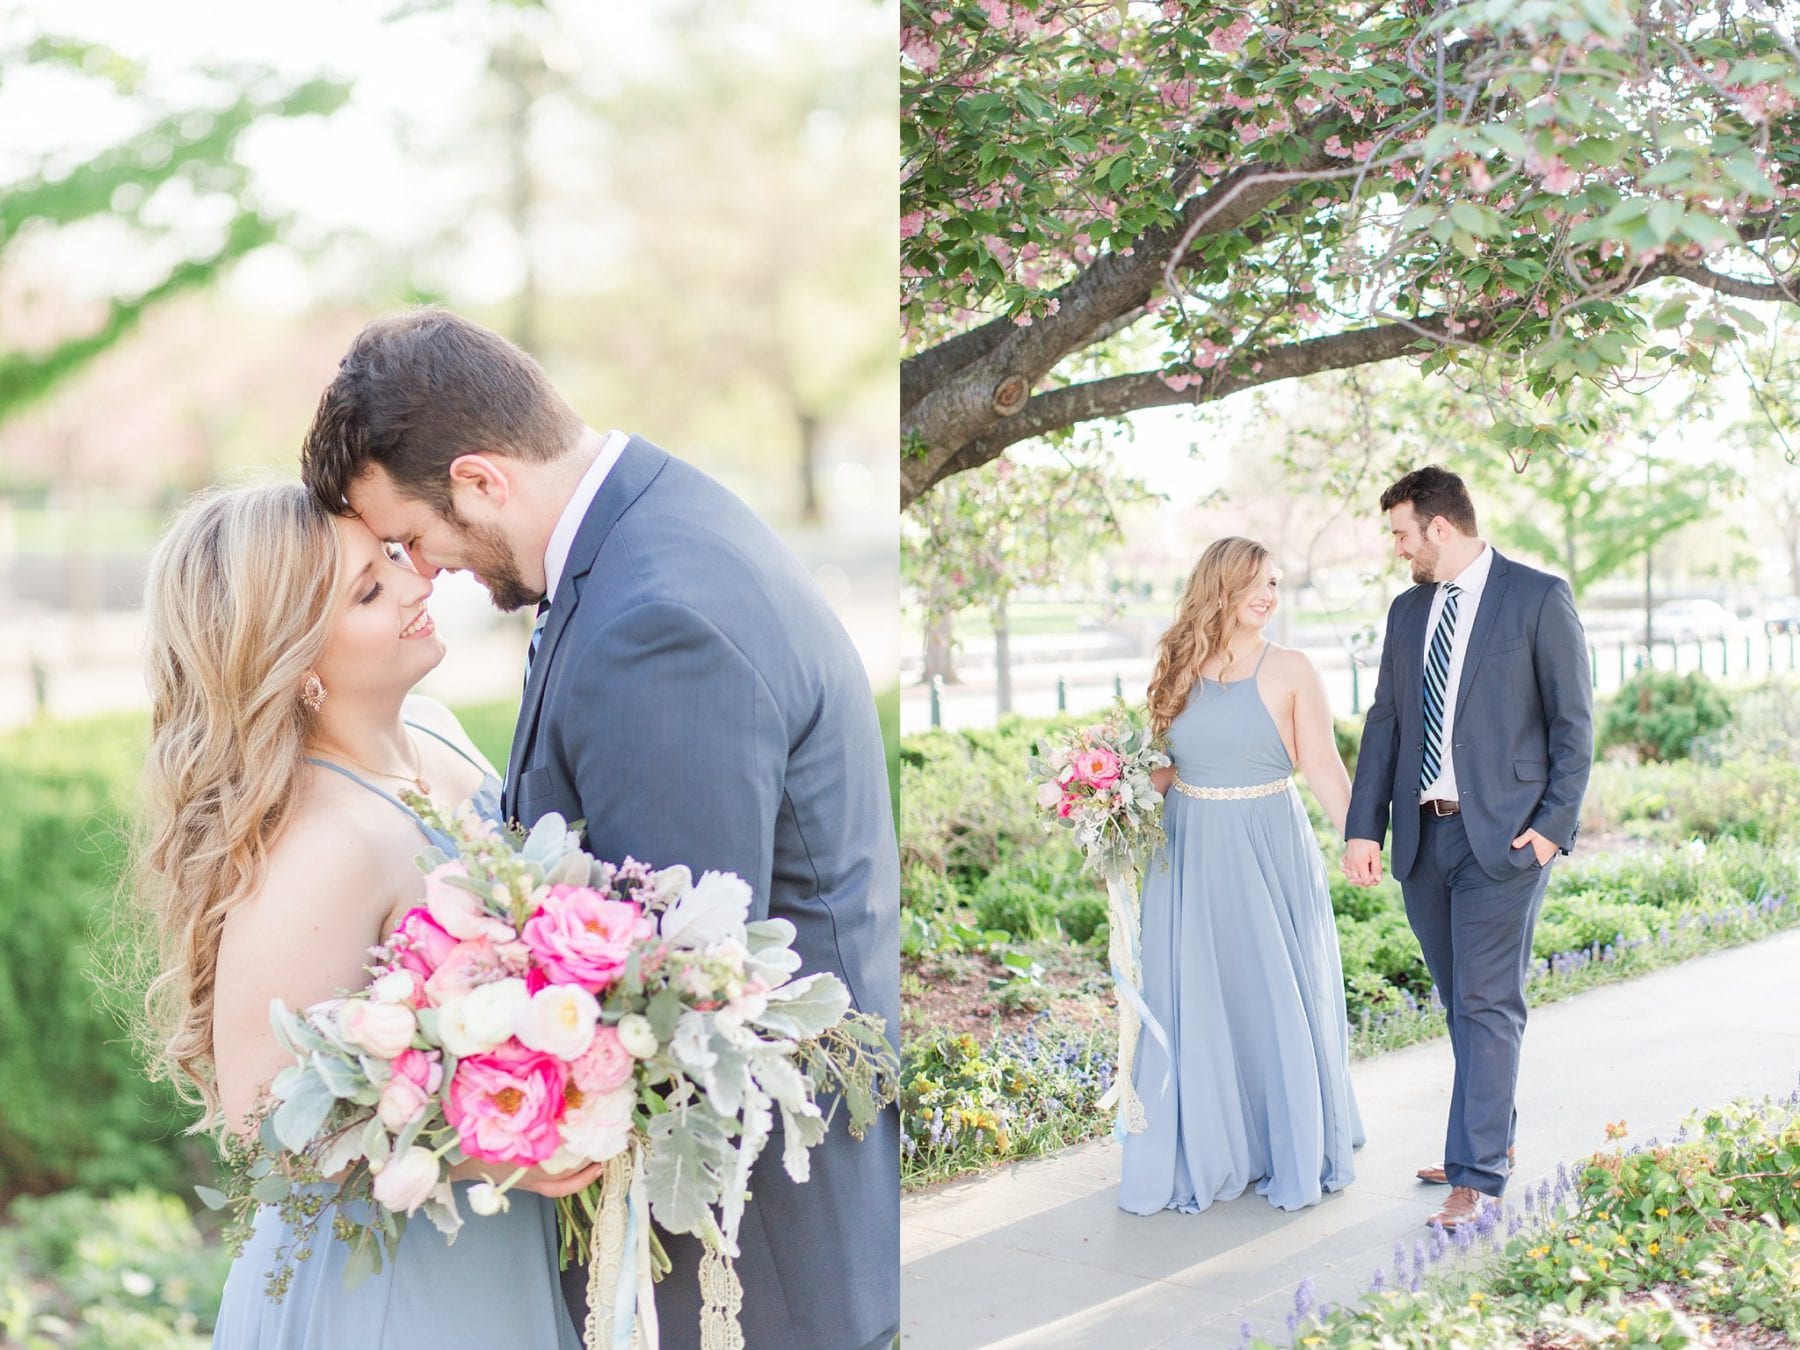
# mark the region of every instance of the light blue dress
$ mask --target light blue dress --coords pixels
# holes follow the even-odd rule
[[[309,1260],[288,1262],[292,1281],[280,1303],[266,1297],[266,1277],[291,1235],[273,1205],[261,1208],[249,1241],[230,1269],[212,1342],[214,1350],[460,1350],[464,1347],[504,1347],[521,1350],[581,1350],[559,1286],[554,1201],[515,1188],[506,1213],[476,1218],[465,1201],[469,1183],[454,1184],[464,1222],[452,1245],[420,1211],[409,1220],[393,1260],[350,1292],[343,1287],[349,1247],[330,1236],[331,1214],[322,1215]],[[451,842],[427,826],[396,797],[334,764],[313,760],[360,783],[414,818],[426,840],[448,850]],[[489,773],[473,799],[481,813],[498,819],[500,782]],[[365,1211],[353,1206],[352,1218],[366,1219]]]
[[[1139,1041],[1133,1082],[1145,1105],[1148,1129],[1124,1139],[1119,1206],[1132,1213],[1198,1212],[1251,1186],[1281,1210],[1304,1208],[1353,1180],[1352,1152],[1365,1138],[1348,1074],[1348,1033],[1339,948],[1320,851],[1296,787],[1245,799],[1197,799],[1170,788],[1162,815],[1168,842],[1146,868],[1142,901],[1143,998],[1167,1035],[1173,1059],[1147,1030]],[[1169,731],[1169,752],[1182,782],[1201,788],[1254,787],[1274,782],[1293,772],[1286,748],[1258,689],[1257,671],[1239,681],[1198,680]]]

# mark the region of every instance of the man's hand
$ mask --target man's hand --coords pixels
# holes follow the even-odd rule
[[[1531,846],[1540,867],[1545,865],[1560,850],[1557,844],[1539,833],[1534,829],[1528,829],[1512,841],[1512,847],[1517,848]]]
[[[1377,841],[1362,839],[1350,839],[1347,843],[1342,863],[1342,872],[1352,884],[1361,887],[1372,887],[1382,880],[1381,846]]]

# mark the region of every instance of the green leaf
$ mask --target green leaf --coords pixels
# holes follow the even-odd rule
[[[223,1210],[228,1204],[227,1197],[221,1192],[216,1189],[198,1184],[194,1189],[197,1196],[208,1209],[216,1211]]]
[[[717,1201],[734,1152],[724,1131],[723,1123],[708,1110],[681,1108],[655,1117],[649,1124],[649,1148],[643,1171],[650,1207],[657,1223],[669,1232],[706,1234],[715,1228],[711,1208]]]
[[[818,1035],[840,1020],[849,1008],[849,991],[835,975],[821,972],[773,991],[768,995],[768,1006],[754,1024],[780,1035],[803,1039]]]
[[[324,1123],[337,1099],[316,1072],[308,1070],[298,1075],[288,1087],[281,1105],[272,1117],[275,1132],[283,1147],[296,1154],[302,1154]]]

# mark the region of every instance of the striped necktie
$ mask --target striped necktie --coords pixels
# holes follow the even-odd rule
[[[1423,699],[1424,741],[1420,789],[1424,790],[1437,778],[1441,765],[1443,721],[1452,649],[1461,590],[1455,583],[1445,583],[1445,601],[1429,647],[1425,670]]]
[[[532,667],[539,649],[550,608],[550,601],[546,599],[539,603],[536,613],[536,618],[530,636],[528,653],[525,671],[525,685],[529,686]]]

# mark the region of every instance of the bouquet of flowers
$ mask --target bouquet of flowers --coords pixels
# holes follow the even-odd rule
[[[1130,1082],[1140,1026],[1167,1048],[1167,1037],[1142,999],[1139,937],[1140,913],[1136,876],[1165,840],[1160,818],[1162,799],[1151,784],[1151,772],[1172,762],[1138,714],[1120,703],[1105,721],[1070,731],[1028,762],[1039,805],[1047,812],[1047,827],[1071,829],[1087,863],[1105,879],[1109,898],[1109,958],[1119,1003],[1119,1054],[1113,1083],[1100,1105],[1119,1103],[1117,1134],[1145,1129],[1145,1111]]]
[[[275,1078],[256,1139],[227,1150],[232,1192],[203,1195],[215,1208],[233,1207],[245,1232],[258,1203],[279,1203],[295,1234],[284,1257],[304,1248],[324,1206],[295,1183],[333,1181],[332,1201],[371,1201],[366,1226],[339,1212],[334,1231],[351,1245],[350,1278],[378,1271],[416,1210],[452,1239],[462,1222],[449,1174],[459,1163],[476,1158],[511,1174],[470,1187],[466,1199],[477,1216],[505,1209],[508,1191],[532,1165],[554,1174],[604,1163],[597,1186],[560,1202],[564,1255],[589,1262],[587,1345],[657,1344],[653,1278],[668,1269],[650,1222],[703,1240],[703,1345],[742,1346],[735,1311],[742,1294],[731,1265],[752,1171],[781,1114],[784,1168],[799,1183],[840,1105],[856,1138],[895,1095],[898,1065],[879,1018],[850,1012],[847,988],[831,973],[796,978],[795,928],[782,918],[750,922],[751,889],[735,875],[593,860],[559,816],[545,816],[523,840],[467,810],[451,822],[418,799],[419,814],[457,842],[458,857],[427,849],[425,902],[407,913],[373,956],[369,988],[295,1012],[273,1004],[274,1031],[296,1061]],[[271,1296],[285,1289],[285,1270],[271,1274]]]

